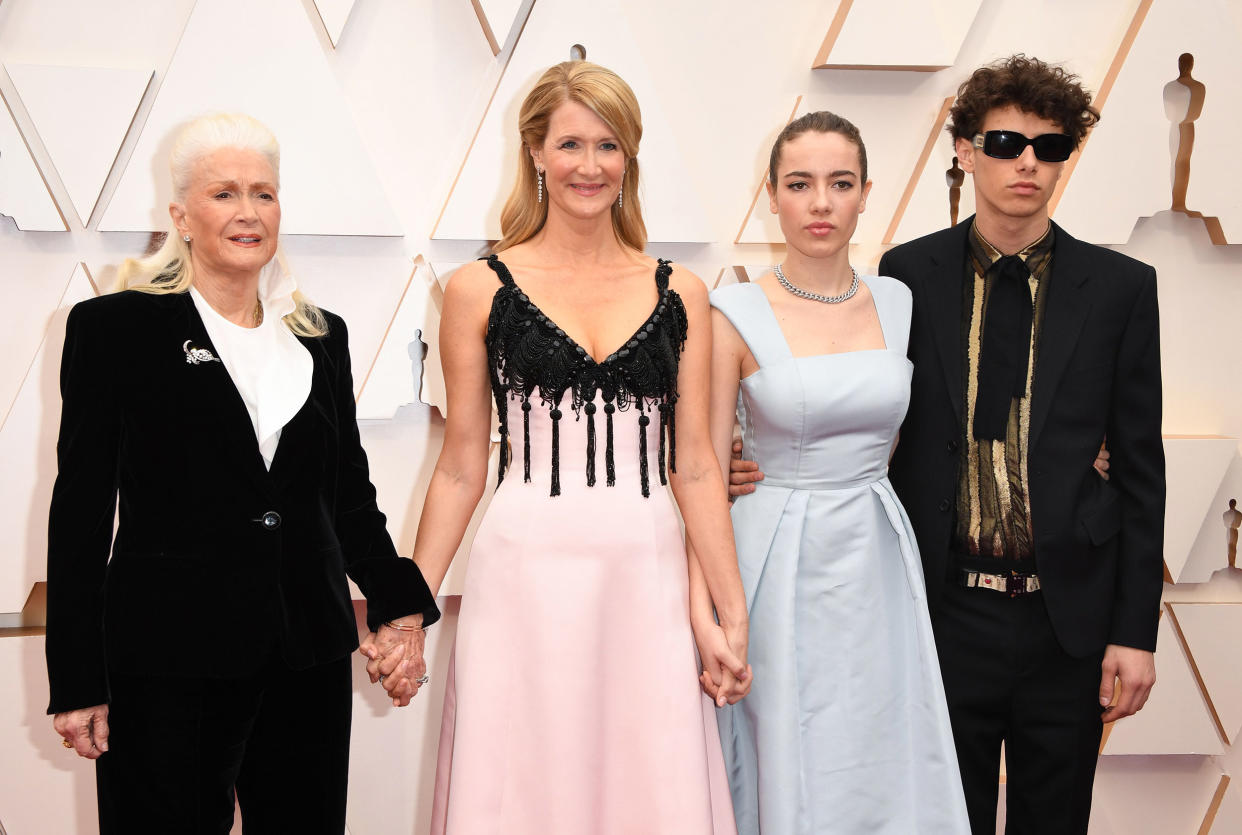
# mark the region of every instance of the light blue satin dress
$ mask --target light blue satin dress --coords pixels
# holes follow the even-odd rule
[[[910,523],[887,478],[887,462],[908,405],[912,366],[906,355],[911,313],[910,291],[890,277],[866,277],[884,334],[885,349],[794,358],[761,287],[749,283],[713,291],[711,300],[741,334],[760,368],[741,382],[738,409],[745,457],[756,461],[766,476],[754,493],[736,500],[731,513],[750,617],[749,657],[755,676],[751,694],[736,706],[719,711],[719,721],[739,833],[773,835],[969,833],[968,821],[929,616],[919,555]]]

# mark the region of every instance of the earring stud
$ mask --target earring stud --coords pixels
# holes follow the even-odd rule
[[[187,234],[188,235],[183,235],[183,241],[187,243],[191,243],[191,236]]]

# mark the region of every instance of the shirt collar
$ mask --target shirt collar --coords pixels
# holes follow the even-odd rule
[[[1027,265],[1033,275],[1038,276],[1052,254],[1055,242],[1053,224],[1049,221],[1047,228],[1042,236],[1016,253]],[[969,251],[978,273],[982,274],[1004,255],[997,248],[985,239],[979,231],[976,223],[972,220],[968,243]]]
[[[259,278],[258,294],[264,308],[264,318],[276,322],[295,310],[296,305],[293,295],[297,288],[296,280],[289,270],[282,253],[278,252],[262,269]]]

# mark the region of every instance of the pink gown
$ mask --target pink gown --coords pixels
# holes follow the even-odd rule
[[[494,389],[503,418],[502,431],[512,439],[512,456],[472,548],[445,700],[432,819],[432,833],[531,835],[731,835],[736,832],[713,706],[698,688],[696,651],[689,623],[686,557],[678,516],[664,479],[664,463],[675,464],[675,427],[664,431],[675,393],[677,357],[685,334],[684,308],[675,292],[666,289],[670,269],[663,261],[656,275],[661,298],[651,316],[619,351],[598,365],[523,295],[501,262],[489,261],[501,278],[488,330]]]

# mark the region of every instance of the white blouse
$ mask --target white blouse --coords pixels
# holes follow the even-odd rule
[[[296,308],[292,296],[297,284],[275,258],[261,271],[258,292],[263,308],[263,322],[256,328],[247,328],[234,324],[216,311],[195,288],[191,287],[190,293],[218,355],[244,402],[255,430],[259,451],[269,471],[284,427],[297,413],[310,395],[314,361],[309,352],[283,322],[283,317]]]

